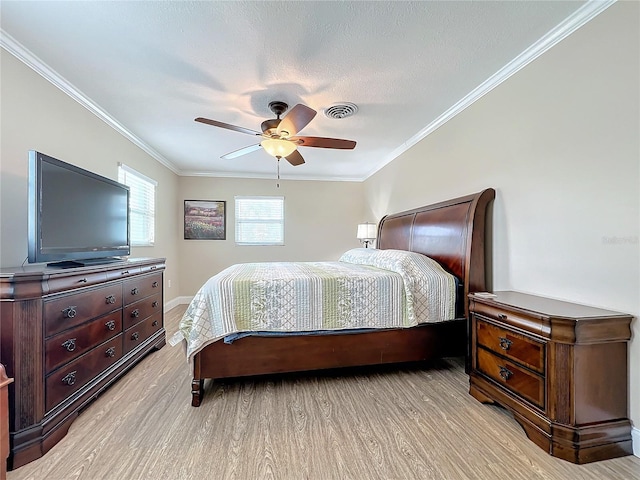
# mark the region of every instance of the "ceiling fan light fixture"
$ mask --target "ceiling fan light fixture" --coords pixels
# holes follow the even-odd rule
[[[264,149],[267,153],[275,157],[287,157],[296,150],[297,146],[296,144],[290,141],[281,139],[264,139],[260,144]]]

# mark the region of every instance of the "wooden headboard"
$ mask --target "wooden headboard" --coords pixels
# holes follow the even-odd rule
[[[487,207],[495,197],[495,189],[489,188],[478,193],[403,212],[385,216],[381,220],[378,227],[377,248],[406,250],[426,255],[437,261],[449,272],[457,277],[460,283],[457,307],[457,317],[468,317],[468,305],[467,296],[470,292],[487,291],[487,279],[485,264],[485,227]]]

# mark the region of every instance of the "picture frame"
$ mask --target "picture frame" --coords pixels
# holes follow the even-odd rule
[[[184,200],[184,240],[226,240],[226,201],[196,200]]]

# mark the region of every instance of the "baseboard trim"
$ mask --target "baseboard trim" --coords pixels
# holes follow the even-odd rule
[[[631,431],[633,449],[633,453],[636,457],[640,457],[640,429],[633,427],[632,428],[632,433]]]
[[[190,303],[193,298],[193,296],[181,296],[173,299],[164,303],[164,312],[166,313],[172,309],[179,305],[188,304]]]

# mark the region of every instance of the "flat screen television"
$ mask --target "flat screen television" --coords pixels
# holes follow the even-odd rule
[[[50,266],[69,267],[120,261],[122,256],[130,255],[129,210],[129,187],[117,182],[36,151],[29,151],[28,204],[28,262],[33,263],[47,262]]]

